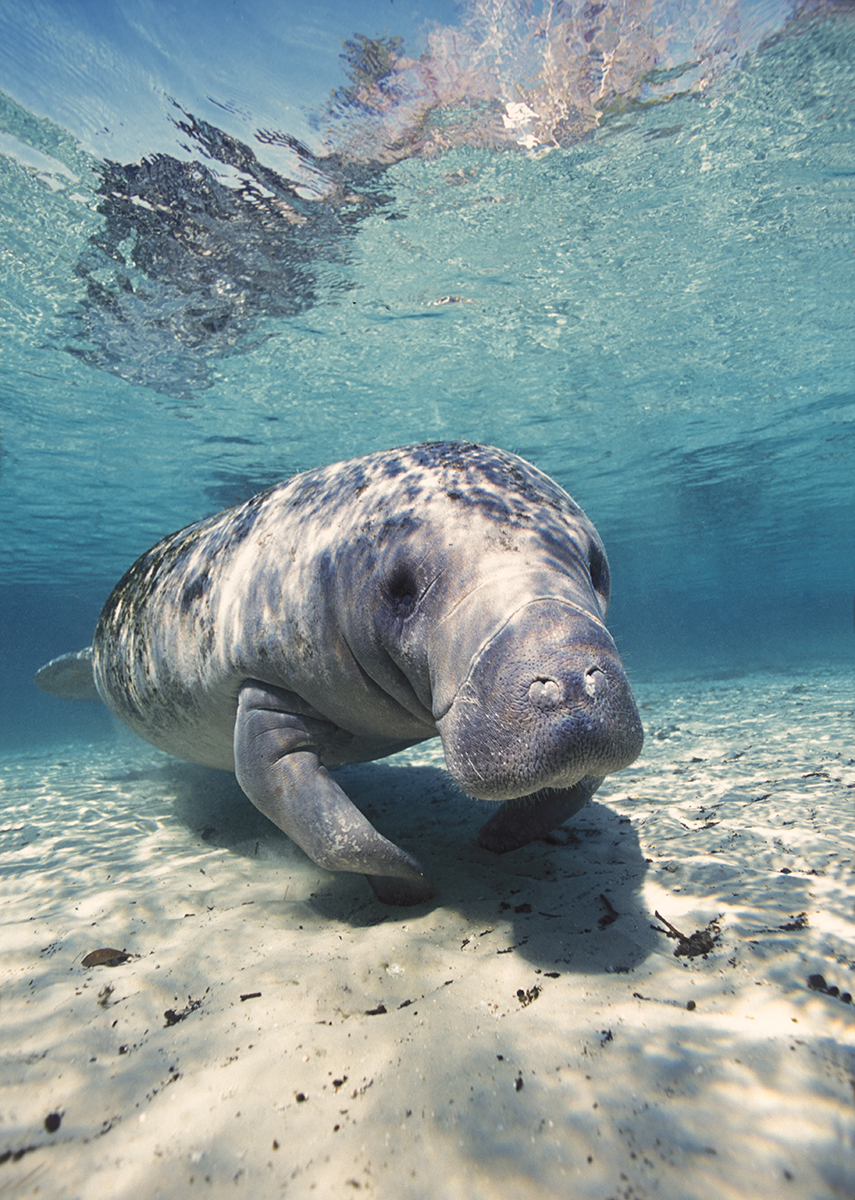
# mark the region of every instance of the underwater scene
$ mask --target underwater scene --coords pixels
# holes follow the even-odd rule
[[[855,6],[842,0],[323,0],[35,1],[0,9],[0,216],[0,1194],[56,1198],[366,1194],[390,1200],[848,1198],[855,1194],[855,626]],[[527,725],[492,660],[522,626],[544,654],[557,620],[565,659],[584,646],[579,712],[603,700],[607,748],[573,773],[547,773],[535,732],[555,709],[558,669],[526,657],[537,724]],[[293,658],[310,665],[301,688],[269,668],[274,587],[289,588]],[[530,787],[487,784],[501,730],[533,763]],[[177,590],[157,647],[153,633],[158,561],[169,561]],[[403,548],[414,568],[381,593],[372,572]],[[215,647],[238,681],[227,695],[208,686]],[[317,829],[345,818],[349,846],[336,858]],[[566,584],[555,619],[543,581],[558,563]],[[344,686],[332,668],[344,655],[357,664]],[[381,833],[377,871],[362,852]]]

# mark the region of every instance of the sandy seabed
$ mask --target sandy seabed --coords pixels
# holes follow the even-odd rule
[[[339,1196],[479,1200],[564,1196],[587,1200],[845,1198],[855,1195],[855,943],[855,699],[850,672],[818,670],[721,680],[649,681],[635,685],[648,739],[641,760],[606,783],[597,799],[550,840],[498,858],[476,847],[475,836],[489,809],[459,796],[444,773],[438,741],[384,762],[339,772],[342,785],[387,835],[418,854],[438,884],[435,903],[396,911],[377,903],[361,876],[332,876],[317,868],[246,802],[232,777],[176,762],[124,734],[108,745],[75,745],[0,760],[0,1196],[134,1200],[175,1196]],[[105,947],[130,955],[117,966],[83,966],[86,956]]]

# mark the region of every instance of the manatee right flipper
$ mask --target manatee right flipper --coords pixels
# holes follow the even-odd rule
[[[91,646],[76,652],[65,654],[52,660],[38,670],[34,677],[34,682],[42,690],[61,699],[99,701],[101,698],[95,686],[92,660],[93,652]]]
[[[318,745],[326,723],[287,711],[287,704],[279,689],[251,680],[241,687],[234,736],[235,774],[242,789],[255,806],[296,842],[315,863],[327,870],[364,873],[379,899],[391,905],[415,905],[433,897],[433,886],[416,859],[380,835],[335,782],[319,759]]]
[[[477,841],[482,847],[499,854],[514,850],[550,833],[582,808],[596,791],[605,778],[591,775],[584,777],[571,787],[564,789],[549,789],[521,799],[506,801],[481,829]]]

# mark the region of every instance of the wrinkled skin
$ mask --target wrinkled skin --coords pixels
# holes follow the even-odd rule
[[[433,894],[419,861],[378,834],[340,789],[326,768],[377,758],[439,734],[449,772],[464,793],[503,803],[480,832],[480,844],[500,854],[546,834],[580,809],[607,775],[631,763],[640,752],[643,736],[636,707],[614,644],[603,624],[609,600],[609,572],[603,547],[591,522],[557,484],[515,455],[464,443],[435,443],[384,452],[307,473],[165,539],[135,563],[107,600],[91,652],[97,691],[110,709],[144,739],[184,759],[232,770],[252,802],[326,869],[363,872],[380,898],[394,904],[420,903]],[[37,678],[49,691],[51,664]]]

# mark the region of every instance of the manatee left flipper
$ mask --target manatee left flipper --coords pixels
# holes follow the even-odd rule
[[[545,790],[531,796],[505,802],[480,830],[477,840],[481,846],[495,853],[505,853],[544,837],[578,812],[596,791],[605,778],[591,775],[584,777],[570,788]]]
[[[279,689],[250,680],[241,687],[234,736],[235,772],[239,784],[252,803],[300,846],[311,859],[326,870],[364,873],[379,899],[393,905],[415,905],[433,897],[433,886],[417,860],[378,833],[332,778],[319,759],[318,744],[322,738],[324,722],[287,711],[287,703]]]

